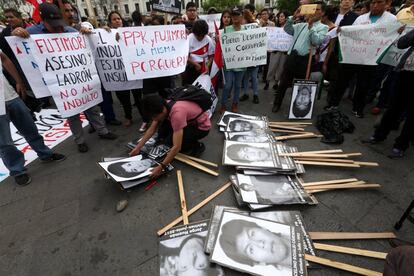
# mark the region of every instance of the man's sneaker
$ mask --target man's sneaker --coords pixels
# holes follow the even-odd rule
[[[66,159],[66,156],[62,154],[56,153],[54,153],[49,157],[40,161],[45,162],[54,162],[52,161],[58,162],[62,161]]]
[[[89,149],[87,145],[88,144],[82,143],[77,145],[78,149],[78,151],[82,153],[86,153]]]
[[[377,139],[373,136],[370,137],[366,139],[362,139],[361,142],[361,143],[366,144],[377,144],[381,142],[381,141]]]
[[[31,181],[31,177],[27,174],[20,174],[22,175],[18,175],[14,177],[15,183],[20,186],[24,186],[28,185]]]
[[[388,156],[390,159],[398,159],[404,157],[404,151],[396,148],[393,148],[391,152]]]
[[[144,123],[146,122],[142,123],[140,129],[139,127],[139,132],[145,132],[146,131],[148,127],[148,123]]]
[[[106,123],[109,125],[117,126],[122,125],[122,122],[118,120],[114,119],[112,120],[110,120]]]
[[[100,138],[110,140],[114,140],[118,138],[119,137],[115,134],[111,132],[108,132],[108,133],[100,135],[99,136]]]
[[[246,94],[245,94],[241,96],[240,101],[243,101],[241,102],[248,100],[249,98],[250,97]]]
[[[338,110],[338,106],[329,105],[327,107],[326,105],[323,109],[326,111],[329,111]]]
[[[199,146],[194,148],[192,149],[194,150],[192,150],[190,155],[195,157],[199,157],[205,150],[205,146],[204,143],[200,142],[199,141]]]
[[[253,98],[253,103],[255,104],[259,104],[259,99],[257,95],[254,95]]]

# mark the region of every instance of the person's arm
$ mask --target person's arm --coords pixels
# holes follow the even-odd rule
[[[137,145],[129,154],[130,156],[134,156],[139,154],[142,148],[145,144],[155,133],[158,127],[159,123],[158,121],[154,120],[153,120],[150,126],[145,133],[142,138]]]
[[[409,47],[414,46],[414,30],[412,30],[400,38],[399,39],[397,45],[398,48],[401,49],[405,49]]]
[[[294,26],[293,21],[294,23],[293,19],[294,21],[293,17],[289,17],[291,18],[288,18],[284,27],[284,31],[289,34],[292,35],[294,35]]]
[[[15,66],[11,60],[3,53],[1,53],[0,58],[1,56],[1,61],[4,69],[12,76],[16,83],[16,92],[24,99],[26,96],[26,89],[23,81]]]
[[[21,27],[18,27],[12,31],[11,35],[16,36],[23,38],[29,38],[30,35],[28,31],[25,29]]]
[[[310,41],[313,46],[318,46],[322,43],[325,38],[328,31],[327,27],[322,28],[319,30],[317,30],[315,26],[313,26],[310,28],[309,35]]]
[[[182,144],[184,130],[182,128],[181,130],[175,131],[173,134],[173,145],[165,158],[161,163],[161,164],[153,169],[152,168],[152,172],[150,176],[151,178],[155,178],[159,176],[162,172],[164,168],[165,167],[173,161],[175,156],[180,152]]]

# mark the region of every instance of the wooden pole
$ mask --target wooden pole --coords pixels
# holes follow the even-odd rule
[[[224,185],[212,194],[199,203],[194,207],[188,211],[188,216],[190,216],[194,213],[200,209],[213,199],[219,195],[224,191],[231,186],[231,182],[229,181]],[[169,224],[164,227],[157,232],[158,236],[162,235],[167,231],[179,223],[184,219],[181,215]]]
[[[318,136],[312,133],[306,133],[304,134],[293,135],[281,136],[275,137],[276,140],[279,141],[294,139],[314,138],[318,137]]]
[[[355,164],[342,163],[326,162],[307,161],[302,161],[298,160],[294,162],[298,164],[309,165],[325,166],[342,167],[349,167],[356,168],[360,167],[359,165]]]
[[[201,159],[187,155],[180,153],[176,154],[180,156],[181,156],[181,157],[189,159],[197,162],[203,164],[218,168],[219,167],[218,164],[214,163]]]
[[[181,175],[181,170],[177,170],[177,176],[179,192],[181,209],[182,212],[183,222],[184,225],[188,225],[189,223],[187,209],[185,195],[183,184],[182,173]]]
[[[355,188],[359,189],[366,188],[379,188],[382,186],[378,184],[349,184],[345,183],[346,184],[323,185],[319,186],[314,186],[305,188],[306,190],[310,190],[329,189],[351,189]]]
[[[349,178],[351,179],[346,179],[330,180],[326,181],[310,182],[306,182],[301,185],[305,187],[311,186],[322,185],[337,184],[353,182],[358,181],[358,179],[354,178]]]
[[[289,130],[304,131],[306,130],[304,128],[289,126],[278,125],[274,124],[275,125],[270,125],[271,128],[277,128]]]
[[[391,232],[309,232],[309,234],[312,240],[350,240],[371,239],[391,239],[396,238],[395,234]]]
[[[284,125],[312,125],[312,122],[281,122],[275,121],[271,121],[267,123],[271,124]]]
[[[343,153],[343,150],[341,149],[335,149],[333,150],[325,150],[309,151],[298,152],[290,153],[291,154],[322,154],[339,153]]]
[[[309,54],[308,62],[307,66],[306,75],[306,80],[309,80],[310,78],[311,69],[312,63],[312,57],[313,47],[310,47]]]
[[[183,157],[178,155],[177,155],[173,158],[175,159],[186,164],[198,169],[209,174],[214,176],[218,176],[219,174],[219,173],[212,170],[194,161]]]
[[[317,243],[313,243],[313,244],[316,249],[334,252],[342,253],[361,256],[370,257],[380,259],[386,259],[387,253],[383,252],[374,251],[359,249],[355,248],[338,246],[326,244]]]
[[[269,129],[273,132],[280,133],[289,133],[298,134],[302,134],[311,133],[309,132],[298,131],[292,130],[288,130],[273,128],[271,128]]]
[[[349,156],[348,154],[344,154],[338,153],[339,154],[320,153],[281,153],[280,156],[287,156],[297,158],[301,157],[314,158],[348,158]]]
[[[309,161],[326,162],[344,163],[356,164],[355,161],[346,159],[339,159],[321,158],[303,157],[292,157],[296,160],[301,161]]]
[[[327,183],[315,185],[307,185],[305,186],[301,185],[306,189],[326,189],[324,188],[329,189],[329,187],[332,187],[336,185],[355,185],[366,184],[366,182],[364,181],[358,181],[359,180],[355,181],[342,183]]]
[[[312,262],[331,267],[350,272],[361,275],[370,276],[382,276],[383,274],[379,272],[359,267],[351,265],[344,263],[334,261],[324,258],[322,258],[314,256],[307,254],[305,254],[305,259]]]

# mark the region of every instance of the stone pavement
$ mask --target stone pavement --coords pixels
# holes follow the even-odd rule
[[[121,126],[112,128],[120,137],[115,142],[101,140],[94,134],[86,134],[90,152],[83,154],[78,153],[73,141],[69,139],[54,149],[68,156],[66,161],[56,164],[42,164],[37,160],[28,166],[33,180],[29,186],[18,188],[10,178],[0,184],[0,275],[60,275],[65,276],[86,275],[158,275],[158,242],[156,231],[180,215],[179,199],[175,171],[159,179],[158,184],[148,191],[140,187],[130,192],[123,192],[112,182],[104,178],[103,173],[96,163],[101,157],[127,156],[125,144],[137,136],[140,123],[139,116],[135,111],[135,120],[133,126],[127,129]],[[336,168],[306,167],[305,181],[312,181],[354,177],[384,186],[379,190],[336,191],[317,194],[319,205],[300,207],[309,231],[393,231],[393,226],[414,196],[414,150],[410,148],[405,159],[392,161],[386,157],[392,145],[396,132],[383,144],[372,146],[362,145],[358,140],[371,134],[376,119],[369,114],[365,119],[350,118],[356,125],[355,134],[346,134],[345,143],[339,147],[348,152],[362,152],[364,161],[380,162],[379,168],[342,169]],[[220,167],[220,177],[212,177],[175,161],[175,167],[182,170],[188,207],[192,207],[216,190],[226,182],[233,169],[229,167]],[[288,112],[288,95],[281,111],[276,114],[271,114],[272,90],[260,92],[260,105],[255,105],[248,101],[240,105],[240,112],[255,115],[268,115],[271,120],[286,120]],[[221,164],[223,138],[215,126],[205,141],[207,149],[201,158]],[[320,255],[382,272],[383,261],[320,251]],[[216,204],[237,206],[233,193],[230,189],[189,218],[192,222],[210,218],[211,208]],[[372,240],[368,241],[354,241],[330,242],[334,244],[383,251],[391,249],[387,241]],[[292,140],[289,144],[298,146],[300,150],[309,150],[339,148],[320,143],[318,139]],[[397,234],[402,239],[414,241],[414,225],[407,222]],[[309,270],[309,275],[349,275],[344,272],[326,268]],[[120,199],[129,199],[129,205],[123,213],[116,213],[115,206]],[[323,100],[317,102],[314,115],[320,113],[324,104]],[[343,110],[350,115],[350,102],[345,100]],[[226,270],[226,275],[240,275],[240,273]],[[123,111],[118,109],[119,119]]]

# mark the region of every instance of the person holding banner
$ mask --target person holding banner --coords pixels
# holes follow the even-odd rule
[[[315,55],[315,48],[321,45],[328,31],[328,27],[320,22],[326,5],[322,0],[314,3],[317,5],[314,14],[307,15],[305,16],[307,23],[301,23],[293,24],[296,19],[300,16],[300,7],[292,17],[288,19],[284,29],[288,34],[293,35],[294,42],[288,52],[286,64],[281,79],[280,85],[275,95],[272,110],[272,112],[279,112],[287,88],[291,87],[292,82],[295,78],[302,79],[306,77],[309,55]]]
[[[64,33],[71,32],[77,32],[77,30],[71,27],[66,26],[66,23],[63,19],[62,13],[56,5],[48,3],[42,3],[39,7],[41,15],[42,23],[31,27],[27,29],[17,28],[11,34],[23,38],[27,38],[32,34]],[[114,134],[107,129],[105,122],[100,115],[100,110],[98,106],[95,106],[84,111],[89,121],[96,130],[100,138],[104,139],[113,140],[118,136]],[[90,149],[85,142],[83,129],[79,114],[77,114],[68,118],[68,122],[78,148],[78,152],[84,153]]]
[[[43,137],[39,134],[38,130],[28,109],[20,98],[25,98],[25,86],[19,73],[10,59],[0,51],[1,60],[3,67],[15,81],[16,85],[16,90],[10,85],[6,78],[3,77],[3,83],[4,95],[6,106],[6,114],[0,116],[0,156],[4,164],[17,184],[22,186],[27,185],[31,182],[31,178],[26,172],[24,155],[14,144],[10,130],[10,122],[12,122],[19,132],[26,140],[30,146],[38,155],[43,162],[58,162],[67,159],[64,155],[57,153],[53,153],[51,149],[44,144]]]

